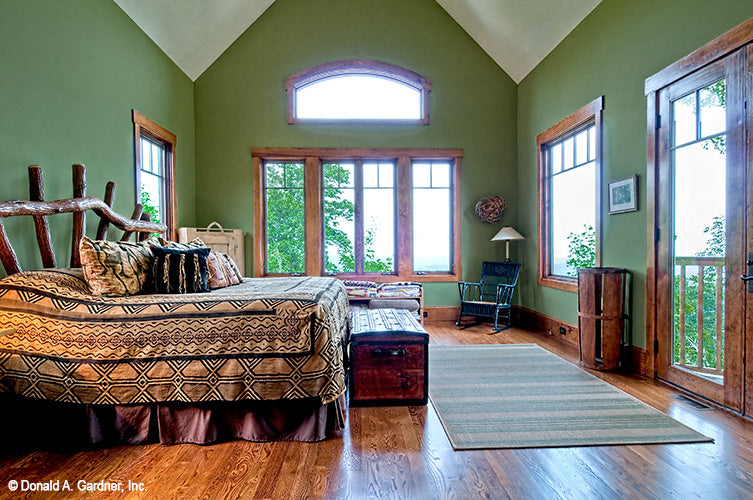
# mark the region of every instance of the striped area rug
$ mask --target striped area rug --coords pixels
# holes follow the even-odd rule
[[[706,442],[713,441],[535,344],[506,345],[430,346],[429,361],[429,388],[430,398],[454,449],[523,448]]]

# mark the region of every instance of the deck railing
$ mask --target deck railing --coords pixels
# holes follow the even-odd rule
[[[675,257],[675,311],[674,326],[675,336],[674,363],[689,370],[710,375],[723,375],[724,285],[725,257],[694,257]]]

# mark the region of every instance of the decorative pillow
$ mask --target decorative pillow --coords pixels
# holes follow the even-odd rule
[[[85,236],[80,240],[79,248],[83,275],[94,296],[120,296],[138,294],[148,280],[153,257],[152,253],[148,246],[142,244],[129,242],[114,242],[98,240],[92,240]]]
[[[217,252],[211,251],[207,258],[207,269],[208,267],[207,281],[209,289],[216,289],[226,287],[231,284],[227,271],[226,265],[222,261],[222,257]]]
[[[181,249],[188,250],[186,249],[199,248],[206,247],[206,245],[200,238],[196,238],[186,243],[180,243],[168,240],[167,240],[159,236],[155,238],[157,239],[158,245],[151,245],[154,246],[158,246]]]
[[[154,261],[152,269],[153,279],[153,288],[155,293],[195,293],[208,291],[207,280],[207,258],[210,250],[205,247],[186,249],[156,246],[151,249],[154,254]]]
[[[243,281],[243,276],[238,267],[231,257],[226,253],[222,253],[221,255],[226,259],[231,268],[233,272],[236,276],[238,280],[237,283],[239,283]]]

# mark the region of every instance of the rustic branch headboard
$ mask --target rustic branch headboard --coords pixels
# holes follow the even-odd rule
[[[36,232],[37,240],[44,268],[57,267],[47,219],[48,214],[73,213],[73,225],[70,267],[80,267],[79,243],[84,234],[86,210],[91,210],[100,217],[96,239],[106,239],[109,223],[124,231],[121,241],[127,241],[136,232],[140,241],[147,239],[150,233],[164,233],[167,229],[165,225],[151,222],[150,213],[143,212],[142,204],[137,204],[130,219],[115,212],[111,208],[113,203],[115,182],[108,182],[106,187],[104,201],[93,197],[86,197],[85,165],[73,164],[73,198],[45,202],[41,167],[37,165],[29,165],[29,200],[20,200],[0,202],[0,259],[8,275],[19,273],[21,269],[18,259],[8,239],[3,223],[4,218],[15,216],[33,216]]]

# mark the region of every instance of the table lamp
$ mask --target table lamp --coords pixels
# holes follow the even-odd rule
[[[524,240],[525,238],[514,229],[510,226],[501,228],[499,231],[490,241],[505,241],[506,245],[506,257],[505,261],[508,262],[510,261],[509,254],[509,242],[515,240]]]

